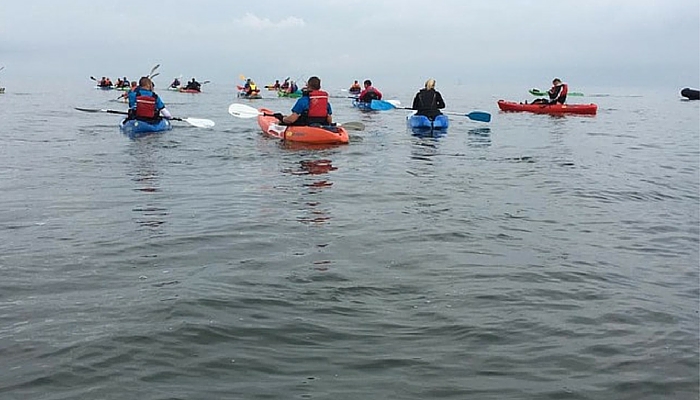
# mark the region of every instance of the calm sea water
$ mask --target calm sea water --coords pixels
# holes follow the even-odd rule
[[[489,125],[454,116],[447,136],[421,139],[406,132],[403,110],[367,114],[351,108],[342,91],[333,90],[336,121],[363,121],[368,129],[352,133],[351,144],[321,149],[289,148],[260,135],[256,122],[227,115],[234,89],[213,83],[200,95],[160,92],[174,116],[213,119],[218,125],[208,131],[181,123],[166,134],[131,141],[119,133],[117,115],[80,113],[73,106],[123,109],[114,92],[52,88],[17,91],[6,81],[7,93],[0,96],[3,139],[0,157],[0,399],[698,399],[699,374],[700,102],[680,101],[677,88],[658,90],[573,88],[596,96],[569,100],[599,104],[597,117],[560,117],[498,112],[496,99],[527,100],[526,88],[497,93],[460,86],[440,88],[451,111],[489,111],[494,117]],[[288,112],[293,101],[271,98],[247,104]],[[413,91],[381,90],[409,106]]]

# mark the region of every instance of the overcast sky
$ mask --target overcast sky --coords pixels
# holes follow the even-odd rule
[[[367,77],[394,84],[423,82],[426,77],[468,85],[511,82],[528,86],[534,80],[544,85],[555,76],[584,85],[654,86],[669,85],[675,87],[700,86],[700,2],[696,0],[271,0],[246,1],[230,0],[167,1],[103,0],[0,0],[0,67],[0,81],[58,77],[73,82],[91,76],[143,75],[157,62],[163,77],[178,76],[233,82],[242,74],[266,82],[277,77],[314,75],[339,83]]]

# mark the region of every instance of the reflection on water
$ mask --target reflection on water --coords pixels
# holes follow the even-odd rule
[[[295,219],[300,223],[316,229],[324,229],[331,220],[331,210],[323,204],[324,192],[332,188],[333,182],[326,178],[329,173],[337,170],[330,159],[320,158],[322,159],[304,159],[299,161],[295,167],[286,169],[282,172],[302,178],[298,204],[300,205],[299,214]],[[329,250],[325,248],[329,246],[327,234],[317,231],[308,237],[323,241],[313,245],[320,254],[315,256],[311,262],[317,271],[328,271],[328,265],[334,262],[327,258]]]
[[[439,138],[443,137],[447,135],[448,130],[442,129],[417,128],[412,128],[407,128],[410,132],[412,136],[424,138]]]
[[[470,147],[474,147],[478,148],[491,146],[491,129],[488,127],[481,127],[479,128],[473,128],[468,130],[467,134],[468,144]]]
[[[168,210],[160,204],[159,198],[157,195],[161,191],[159,178],[160,178],[158,169],[156,168],[159,148],[158,143],[148,140],[135,141],[128,151],[134,160],[133,169],[129,174],[132,181],[136,182],[137,186],[134,190],[144,194],[142,199],[143,205],[132,209],[136,214],[135,221],[139,226],[150,229],[153,234],[163,234],[161,227],[166,222],[165,217],[169,215]]]
[[[319,193],[326,189],[332,187],[333,182],[327,179],[318,179],[315,175],[324,175],[337,169],[329,159],[319,159],[315,160],[301,160],[298,167],[284,170],[291,175],[303,175],[314,176],[313,179],[304,180],[302,185],[306,190],[301,192],[304,198],[300,203],[306,206],[303,211],[307,214],[296,219],[302,223],[315,225],[327,223],[330,219],[330,215],[327,209],[320,208],[321,202],[316,200]],[[307,196],[313,196],[314,200],[306,199]]]

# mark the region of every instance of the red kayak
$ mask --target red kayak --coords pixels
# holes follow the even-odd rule
[[[530,112],[544,114],[580,114],[595,115],[597,111],[597,105],[595,104],[544,104],[520,103],[502,100],[498,100],[498,107],[503,111]]]
[[[190,89],[180,88],[179,87],[179,92],[182,93],[201,93],[201,90]]]
[[[264,133],[272,137],[278,138],[287,141],[308,144],[347,144],[349,140],[348,132],[340,126],[293,126],[281,125],[278,119],[272,116],[273,111],[265,108],[259,108],[260,114],[257,118],[259,125]]]

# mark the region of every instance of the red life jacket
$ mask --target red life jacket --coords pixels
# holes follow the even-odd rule
[[[311,119],[325,119],[328,115],[327,109],[328,105],[328,98],[329,96],[327,92],[320,90],[314,90],[309,93],[309,104],[308,117]]]
[[[136,107],[135,116],[138,118],[150,119],[154,119],[159,117],[159,111],[156,107],[157,96],[154,92],[151,96],[146,95],[142,95],[140,90],[137,89],[136,94]]]
[[[560,91],[558,94],[559,97],[562,98],[566,97],[568,93],[568,85],[562,82]]]
[[[568,92],[568,85],[565,83],[563,83],[557,86],[553,86],[549,91],[551,100],[558,100],[556,101],[562,104],[565,102]]]

